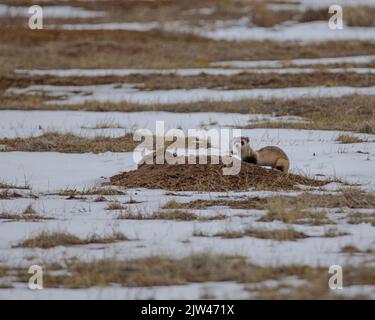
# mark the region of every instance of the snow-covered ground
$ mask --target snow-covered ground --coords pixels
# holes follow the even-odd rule
[[[146,75],[166,75],[189,76],[196,76],[204,74],[211,75],[221,75],[228,76],[237,75],[246,72],[258,74],[301,74],[318,72],[321,70],[314,68],[287,68],[245,69],[225,69],[204,68],[200,69],[130,69],[73,69],[51,70],[17,70],[17,73],[26,74],[32,76],[47,76],[70,77],[92,77],[115,76]],[[375,74],[375,68],[368,68],[352,67],[350,68],[330,68],[324,69],[324,72],[335,73],[347,73],[345,72],[364,74]],[[238,64],[239,68],[242,65],[246,66],[246,61],[228,62],[226,64]]]
[[[63,99],[46,101],[45,103],[66,105],[79,104],[96,101],[117,103],[124,102],[147,105],[162,104],[191,103],[205,101],[237,101],[247,99],[261,99],[265,100],[274,99],[285,99],[311,97],[340,97],[354,94],[371,95],[375,94],[375,87],[327,87],[323,86],[317,87],[300,87],[253,89],[242,89],[228,90],[197,88],[198,89],[182,89],[162,90],[146,91],[141,89],[142,84],[124,84],[118,83],[116,84],[77,86],[35,85],[25,88],[16,88],[8,89],[6,93],[17,94],[33,94],[42,93],[52,97],[63,97]]]
[[[67,189],[84,190],[99,186],[108,177],[122,171],[132,170],[136,168],[132,153],[76,154],[10,152],[1,154],[0,165],[3,182],[31,185],[33,193],[39,194],[39,199],[26,198],[1,201],[1,211],[21,212],[30,202],[39,213],[57,219],[39,223],[16,222],[0,224],[0,256],[5,257],[9,264],[25,263],[24,257],[32,253],[46,260],[58,259],[62,256],[77,256],[89,259],[98,258],[113,254],[125,258],[161,254],[176,256],[183,256],[192,252],[235,253],[247,256],[261,265],[286,264],[298,264],[325,265],[347,263],[348,257],[340,253],[340,248],[346,245],[353,244],[361,248],[368,248],[373,244],[374,228],[367,224],[358,225],[339,224],[339,230],[349,232],[351,235],[335,238],[311,238],[295,242],[279,242],[249,238],[227,240],[216,238],[191,237],[195,230],[213,233],[230,229],[239,230],[247,225],[259,226],[263,223],[254,222],[259,215],[256,211],[246,210],[247,217],[241,218],[235,216],[236,210],[215,208],[208,210],[199,210],[198,214],[223,213],[231,217],[230,220],[205,222],[141,221],[114,220],[117,213],[109,213],[104,210],[106,204],[85,200],[67,200],[63,197],[47,195],[50,193]],[[341,145],[334,141],[341,132],[306,130],[264,129],[243,130],[243,134],[251,137],[255,148],[267,145],[279,145],[289,154],[292,165],[292,172],[299,173],[324,175],[362,184],[365,189],[373,189],[375,184],[375,168],[374,164],[375,144],[371,142],[358,144]],[[48,250],[36,249],[11,249],[11,245],[43,230],[67,230],[82,237],[94,232],[103,234],[114,228],[139,241],[105,245],[91,245],[87,247],[64,248],[60,247]],[[124,203],[131,199],[143,202],[132,206],[133,210],[149,213],[157,210],[169,200],[188,201],[195,199],[209,199],[224,195],[219,193],[185,193],[190,197],[166,196],[164,190],[128,190],[126,195],[108,197]],[[328,227],[296,226],[297,230],[314,235],[322,235]],[[38,113],[30,112],[31,117],[20,112],[26,127],[32,128],[36,122],[32,120]],[[282,223],[275,222],[265,224],[267,228],[283,227]],[[269,192],[249,192],[241,194],[266,196]],[[350,263],[358,263],[363,260],[357,257],[350,259]],[[12,128],[8,128],[3,131],[12,135]],[[237,193],[223,194],[228,196],[241,195]],[[359,135],[373,140],[374,136]],[[187,117],[199,117],[198,113]],[[360,149],[368,154],[357,153]],[[224,119],[219,114],[216,119]],[[189,244],[184,243],[186,239],[190,240]],[[85,112],[77,112],[77,116]],[[32,124],[27,124],[30,118]]]
[[[138,31],[142,32],[162,28],[158,22],[146,22],[142,23],[138,22],[119,22],[117,23],[91,23],[73,24],[51,25],[47,27],[51,29],[74,30],[119,30]]]
[[[343,29],[330,29],[327,21],[317,21],[301,23],[286,24],[280,25],[270,28],[253,26],[248,19],[246,19],[233,21],[231,25],[229,22],[218,21],[214,26],[200,27],[180,26],[177,30],[181,32],[192,33],[208,38],[217,40],[238,41],[248,41],[252,40],[261,41],[267,40],[274,41],[295,41],[305,43],[347,40],[360,40],[375,41],[375,27],[352,27],[344,25]]]
[[[120,212],[104,210],[109,202],[94,202],[95,196],[68,200],[67,197],[50,194],[65,189],[86,190],[100,186],[108,177],[123,171],[136,169],[132,153],[79,154],[12,152],[0,153],[0,169],[2,182],[31,186],[32,190],[18,191],[26,197],[0,201],[0,212],[21,213],[30,203],[39,215],[55,219],[35,222],[0,220],[0,256],[2,264],[27,268],[32,264],[44,264],[74,257],[88,261],[114,256],[120,259],[128,259],[153,255],[165,255],[177,258],[195,253],[238,254],[259,265],[269,266],[302,264],[327,267],[334,264],[345,266],[362,265],[370,262],[370,256],[364,254],[348,255],[340,252],[344,246],[353,245],[362,250],[374,248],[374,227],[369,224],[352,225],[345,222],[345,215],[329,209],[329,217],[338,225],[309,226],[296,224],[293,228],[313,237],[296,241],[281,241],[265,240],[248,237],[237,239],[223,239],[216,237],[193,237],[194,232],[213,234],[230,230],[241,230],[249,226],[270,230],[289,227],[281,222],[257,222],[258,218],[265,212],[257,210],[236,210],[223,207],[217,207],[193,211],[200,216],[224,214],[228,217],[224,220],[183,222],[159,220],[116,220]],[[365,189],[373,192],[375,184],[375,142],[370,142],[342,145],[334,141],[341,132],[330,131],[272,129],[243,130],[242,134],[250,136],[254,147],[259,148],[266,145],[278,145],[288,153],[292,164],[291,172],[333,177],[360,184]],[[153,129],[155,120],[166,120],[166,127],[181,125],[184,130],[191,126],[199,128],[205,122],[213,127],[236,124],[243,125],[260,116],[228,114],[175,114],[160,112],[119,114],[111,113],[52,111],[0,111],[1,137],[37,135],[49,126],[55,130],[82,134],[82,125],[94,125],[99,121],[117,121],[125,127],[138,126]],[[247,285],[227,283],[216,283],[190,284],[182,286],[142,288],[129,288],[111,287],[74,290],[66,289],[48,289],[36,292],[28,290],[24,284],[16,283],[12,289],[0,289],[0,298],[47,299],[152,298],[160,299],[199,298],[209,293],[217,298],[252,298]],[[125,195],[106,196],[108,201],[127,203],[131,200],[138,202],[126,206],[134,212],[149,213],[157,211],[169,200],[185,202],[197,199],[213,199],[225,196],[232,198],[243,196],[270,196],[277,193],[262,191],[215,193],[183,192],[176,195],[166,194],[166,190],[125,190]],[[133,240],[109,244],[95,244],[47,249],[17,249],[12,247],[26,238],[44,231],[65,231],[84,238],[91,234],[107,235],[112,229],[123,233]],[[374,298],[374,286],[345,288],[342,294],[348,295],[365,293]],[[330,238],[324,237],[324,232],[333,227],[349,235]],[[374,141],[375,135],[353,134]],[[332,184],[326,188],[329,192],[343,186]],[[95,129],[85,129],[85,134],[98,131]],[[108,132],[103,133],[115,135],[119,132]],[[29,193],[39,196],[34,198]]]
[[[211,66],[218,67],[245,68],[280,68],[286,66],[308,66],[321,65],[344,64],[369,64],[375,61],[375,55],[360,55],[358,56],[345,56],[326,58],[318,58],[282,60],[241,61],[227,61],[217,62],[211,63]]]
[[[56,131],[64,133],[68,133],[81,134],[85,136],[94,136],[98,135],[113,136],[120,136],[138,129],[142,129],[146,128],[154,132],[156,121],[163,121],[165,130],[180,128],[185,131],[191,128],[196,128],[209,126],[214,123],[217,126],[232,126],[244,124],[248,121],[296,121],[300,119],[296,117],[273,117],[269,115],[247,115],[232,113],[183,113],[161,112],[131,112],[127,113],[119,112],[91,112],[69,111],[1,111],[0,126],[0,137],[24,137],[40,135],[47,132]],[[109,127],[105,129],[100,129],[101,125]]]
[[[136,169],[139,153],[135,158],[132,152],[67,154],[52,152],[0,152],[0,183],[30,186],[30,190],[15,190],[23,197],[0,200],[0,212],[21,214],[29,204],[39,215],[53,219],[34,222],[0,219],[0,265],[27,268],[33,264],[45,265],[51,262],[61,262],[73,257],[85,261],[107,258],[127,259],[162,255],[179,258],[198,253],[206,253],[244,256],[252,263],[262,266],[303,265],[328,267],[332,265],[351,266],[374,265],[373,254],[363,251],[375,249],[375,228],[370,223],[348,224],[347,214],[373,213],[375,209],[324,208],[333,224],[319,225],[292,225],[295,230],[310,236],[296,241],[278,241],[248,237],[233,239],[192,236],[200,232],[208,235],[228,231],[240,231],[248,227],[270,230],[290,228],[290,225],[279,221],[259,222],[259,218],[265,214],[264,210],[233,209],[224,206],[190,211],[202,217],[224,214],[227,219],[203,221],[143,220],[117,220],[121,210],[105,210],[109,203],[120,202],[132,213],[150,214],[160,210],[168,201],[189,202],[194,200],[231,199],[285,195],[296,196],[301,192],[250,190],[246,192],[181,192],[171,193],[166,190],[122,189],[124,195],[106,195],[104,202],[95,201],[97,195],[69,198],[58,193],[65,190],[85,191],[103,187],[108,178],[118,173]],[[239,126],[261,121],[305,121],[297,117],[278,117],[263,114],[139,112],[29,111],[0,110],[0,138],[8,138],[38,136],[51,131],[81,135],[86,137],[103,136],[119,137],[136,129],[148,129],[154,132],[156,121],[164,121],[165,129],[179,128],[183,130]],[[291,162],[291,172],[318,178],[335,178],[353,184],[372,194],[375,190],[375,135],[345,132],[369,142],[340,144],[335,139],[344,132],[333,131],[276,129],[246,129],[241,134],[250,137],[253,147],[257,149],[269,145],[280,146],[288,155]],[[222,89],[161,90],[145,91],[140,84],[116,84],[80,86],[37,85],[24,88],[12,88],[7,91],[13,94],[33,94],[42,92],[52,98],[46,103],[77,104],[88,102],[125,102],[154,105],[206,101],[235,101],[245,99],[260,99],[318,97],[339,97],[350,94],[375,95],[375,87],[301,87],[277,89],[226,90]],[[330,31],[326,21],[303,23],[288,23],[272,28],[255,27],[247,16],[235,21],[204,21],[195,27],[184,25],[181,21],[159,22],[131,22],[58,25],[49,27],[63,29],[124,30],[146,31],[162,28],[176,32],[194,33],[207,38],[234,41],[260,40],[295,41],[303,44],[331,40],[375,40],[375,28],[346,27],[342,30]],[[228,53],[228,61],[212,62],[209,68],[147,69],[87,69],[16,70],[20,74],[31,76],[85,77],[143,75],[165,75],[194,76],[202,73],[219,76],[235,76],[243,72],[291,74],[316,72],[322,64],[328,68],[324,71],[335,73],[353,72],[366,75],[374,73],[374,55],[280,60],[248,61],[231,61]],[[301,285],[305,281],[297,278],[247,285],[231,282],[192,283],[180,286],[128,287],[111,286],[82,289],[69,289],[57,288],[34,291],[27,289],[27,284],[0,277],[0,299],[199,299],[205,296],[212,296],[219,299],[243,299],[255,297],[256,286],[272,287],[281,284]],[[43,231],[57,231],[68,232],[84,239],[91,234],[106,235],[114,231],[122,232],[131,240],[114,243],[56,247],[49,249],[12,247],[31,236],[37,235]],[[104,17],[107,13],[62,5],[43,8],[47,18],[85,18]],[[375,300],[375,285],[359,285],[345,288],[337,293],[346,297],[364,293]],[[302,0],[290,5],[299,10],[322,8],[332,5],[331,1]],[[26,16],[29,8],[0,5],[0,16]],[[335,193],[348,187],[340,183],[332,183],[321,189],[308,189],[310,193]],[[336,0],[337,5],[375,5],[373,0]],[[355,246],[364,252],[354,254],[342,253],[343,246]],[[324,237],[329,228],[348,234],[335,237]],[[201,15],[212,15],[214,8],[203,8]],[[213,145],[212,154],[227,153]],[[272,10],[281,10],[286,5],[272,4]],[[338,68],[337,64],[355,64],[355,67]]]
[[[375,142],[369,142],[341,145],[334,140],[343,132],[333,131],[274,129],[252,129],[250,130],[242,130],[242,134],[251,137],[254,148],[260,148],[267,145],[277,145],[285,149],[291,159],[292,171],[313,176],[318,174],[346,180],[352,183],[359,183],[372,190],[375,186]],[[48,191],[67,188],[78,189],[86,188],[98,181],[103,176],[107,177],[121,171],[135,169],[135,164],[131,153],[76,154],[9,152],[1,154],[0,163],[3,179],[9,183],[30,184],[38,190]],[[25,131],[21,131],[15,126],[11,124],[7,127],[0,123],[1,129],[1,136],[15,137],[20,136],[27,137],[28,133],[39,136],[42,132],[37,128],[38,124],[37,118],[32,118],[38,115],[38,112],[30,112],[31,116],[26,118],[22,117]],[[76,117],[72,111],[73,115],[60,118],[62,124],[68,124],[70,119],[75,119],[76,123],[70,123],[70,127],[63,127],[62,132],[70,132],[81,134],[79,113]],[[130,122],[133,126],[142,125],[139,129],[149,128],[151,132],[155,132],[155,123],[148,119],[148,122]],[[217,115],[218,125],[235,124],[246,124],[245,116],[240,116],[232,122],[220,123],[220,115]],[[183,130],[199,128],[199,121],[195,127],[187,115]],[[93,136],[103,134],[102,130],[87,129],[83,132],[85,136]],[[117,129],[109,129],[103,135],[121,136],[125,131],[110,132]],[[370,141],[375,141],[375,135],[351,134]],[[164,113],[154,113],[154,120],[161,120]],[[172,128],[173,120],[166,120],[166,128]],[[47,113],[45,119],[39,123],[48,123],[48,117],[52,112]],[[58,128],[58,120],[51,128]],[[31,119],[31,123],[27,124],[27,119]],[[125,117],[121,123],[127,122]],[[202,121],[208,121],[202,116]],[[184,122],[182,115],[180,121]],[[225,153],[229,150],[221,150]],[[91,172],[95,172],[94,177]],[[215,119],[214,115],[211,119]]]
[[[232,282],[209,282],[205,283],[195,283],[186,285],[172,286],[138,287],[95,287],[81,290],[73,289],[56,289],[30,290],[23,284],[16,285],[17,296],[14,296],[14,289],[4,289],[0,290],[0,299],[13,299],[28,300],[32,299],[49,300],[59,300],[68,298],[72,300],[126,300],[142,299],[143,300],[183,300],[200,299],[206,295],[209,294],[217,299],[233,299],[233,294],[238,299],[246,299],[250,297],[249,293],[245,291],[243,285]]]
[[[334,1],[328,0],[297,0],[295,1],[288,1],[287,3],[273,4],[268,4],[268,8],[274,11],[291,10],[295,10],[304,11],[308,9],[322,9],[326,8],[328,12],[329,7],[333,5],[339,5],[343,7],[364,6],[375,6],[374,0],[338,0]]]
[[[141,31],[149,31],[155,29],[160,29],[172,32],[189,33],[197,35],[205,38],[217,40],[236,41],[288,41],[304,43],[313,43],[329,41],[357,40],[368,41],[375,41],[375,27],[354,27],[344,25],[343,29],[330,29],[327,21],[316,21],[300,23],[285,23],[271,28],[254,26],[248,17],[237,20],[221,21],[212,22],[208,23],[202,22],[202,26],[195,26],[185,25],[178,21],[172,21],[161,24],[157,22],[149,22],[145,23],[135,22],[101,23],[89,23],[73,24],[51,25],[47,27],[52,29],[75,30],[118,30]]]
[[[302,8],[311,8],[315,9],[320,8],[328,8],[332,5],[334,4],[344,6],[357,6],[361,5],[366,6],[375,6],[375,4],[373,0],[336,0],[333,2],[330,0],[303,0],[299,1],[295,1],[299,3]]]
[[[46,18],[93,18],[102,17],[106,16],[106,13],[102,11],[92,11],[77,7],[67,6],[43,6],[43,17]],[[11,6],[0,4],[0,16],[14,17],[17,16],[31,16],[31,13],[29,11],[29,7]]]

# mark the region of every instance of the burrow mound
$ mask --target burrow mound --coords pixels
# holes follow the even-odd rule
[[[328,183],[327,181],[321,181],[294,174],[285,174],[279,171],[256,166],[249,164],[245,162],[241,162],[241,171],[236,175],[223,175],[222,170],[225,166],[220,160],[220,164],[211,164],[210,158],[207,164],[185,164],[175,165],[165,164],[161,165],[155,164],[145,164],[141,166],[136,170],[122,173],[111,177],[110,184],[123,187],[130,188],[164,189],[174,191],[210,191],[215,192],[238,191],[246,191],[252,188],[263,190],[289,190],[293,189],[298,185],[302,185],[315,187],[322,186]]]

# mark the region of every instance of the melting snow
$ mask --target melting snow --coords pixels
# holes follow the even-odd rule
[[[112,103],[126,102],[138,104],[163,104],[190,103],[204,101],[236,101],[246,99],[263,99],[265,100],[278,98],[281,99],[311,97],[339,97],[347,95],[357,94],[370,95],[375,94],[375,87],[298,87],[269,89],[271,88],[261,89],[227,90],[211,89],[194,89],[186,90],[182,89],[168,90],[143,91],[136,88],[136,85],[124,84],[110,84],[109,85],[81,86],[34,85],[27,88],[18,88],[8,89],[6,93],[21,94],[33,94],[42,92],[52,97],[64,96],[65,100],[51,100],[47,102],[52,104],[56,103],[62,105],[80,104],[93,101],[102,102],[114,102]]]

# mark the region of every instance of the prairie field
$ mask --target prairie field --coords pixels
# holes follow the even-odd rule
[[[0,225],[0,299],[371,299],[375,297],[375,0],[336,0],[344,11],[342,29],[329,29],[331,1],[183,0],[81,0],[0,0]],[[230,146],[205,135],[210,132],[237,132],[249,138],[254,151],[269,146],[280,147],[287,155],[291,165],[288,173],[246,162],[231,154]],[[29,290],[29,270],[34,264],[43,269],[43,290]],[[159,141],[172,158],[189,163],[143,163],[143,156],[155,161]],[[39,4],[43,11],[43,28],[31,30],[29,6]],[[330,288],[330,266],[342,267],[342,289]],[[240,168],[234,175],[222,174],[228,166],[225,160]],[[175,147],[175,129],[184,135],[180,145]],[[193,131],[199,131],[206,138],[198,140]],[[142,149],[138,146],[146,140],[150,145]],[[164,131],[158,131],[161,121]]]

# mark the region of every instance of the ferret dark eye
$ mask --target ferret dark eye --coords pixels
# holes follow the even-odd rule
[[[244,141],[241,141],[241,145],[244,146]]]

